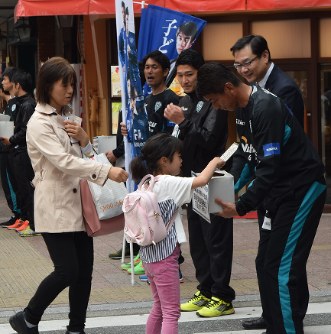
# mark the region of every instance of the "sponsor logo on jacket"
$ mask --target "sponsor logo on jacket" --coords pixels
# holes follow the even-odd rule
[[[265,157],[270,156],[276,155],[280,155],[280,144],[278,143],[271,143],[263,145],[263,149],[264,155]]]

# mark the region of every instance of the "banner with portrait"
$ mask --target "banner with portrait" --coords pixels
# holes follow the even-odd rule
[[[206,23],[206,21],[196,17],[176,11],[153,5],[148,5],[148,7],[142,10],[138,46],[138,60],[141,61],[150,51],[158,50],[166,54],[170,61],[171,65],[169,74],[167,80],[167,85],[170,85],[175,76],[175,63],[178,56],[182,51],[191,47],[199,36]]]
[[[119,67],[121,87],[122,118],[126,125],[129,134],[125,138],[125,167],[129,171],[129,165],[133,157],[139,156],[141,148],[144,144],[148,137],[148,124],[147,115],[144,106],[144,99],[141,82],[137,54],[136,41],[134,19],[133,4],[132,0],[116,0],[115,6],[116,8],[116,21],[118,48]],[[134,191],[134,185],[129,175],[128,190]]]

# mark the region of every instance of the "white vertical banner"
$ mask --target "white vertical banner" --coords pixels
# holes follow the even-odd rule
[[[141,148],[148,137],[148,127],[147,114],[144,105],[144,100],[139,71],[134,21],[133,0],[115,0],[118,50],[119,67],[121,86],[122,118],[126,125],[128,132],[128,136],[124,138],[125,148],[125,166],[127,171],[129,171],[129,166],[132,158],[140,155]],[[127,184],[129,192],[133,191],[135,186],[130,174]]]
[[[74,68],[77,78],[77,82],[76,95],[74,99],[72,101],[72,109],[75,115],[81,117],[82,111],[82,89],[83,91],[82,82],[83,78],[82,77],[82,65],[80,64],[72,64],[70,65]]]

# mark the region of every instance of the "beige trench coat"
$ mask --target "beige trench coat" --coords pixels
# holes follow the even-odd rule
[[[35,187],[34,200],[34,215],[36,232],[49,232],[51,233],[85,231],[83,221],[81,201],[79,182],[81,178],[86,179],[101,185],[105,182],[111,165],[104,165],[95,161],[82,159],[81,149],[78,143],[73,143],[64,129],[62,117],[56,114],[50,105],[45,105],[37,104],[34,114],[30,119],[27,126],[27,145],[28,151],[35,174],[33,181]]]

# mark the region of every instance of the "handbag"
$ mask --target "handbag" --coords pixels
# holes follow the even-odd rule
[[[82,207],[84,222],[87,234],[92,237],[94,237],[109,234],[123,230],[124,226],[124,214],[122,213],[118,215],[111,218],[100,220],[98,216],[96,208],[87,180],[80,180],[80,186]]]
[[[99,219],[102,220],[114,217],[122,214],[122,205],[124,198],[128,192],[123,182],[121,183],[108,179],[103,186],[101,186],[92,182],[88,181],[87,182],[89,186]],[[102,154],[94,155],[94,160],[104,164],[111,164],[104,153]]]

